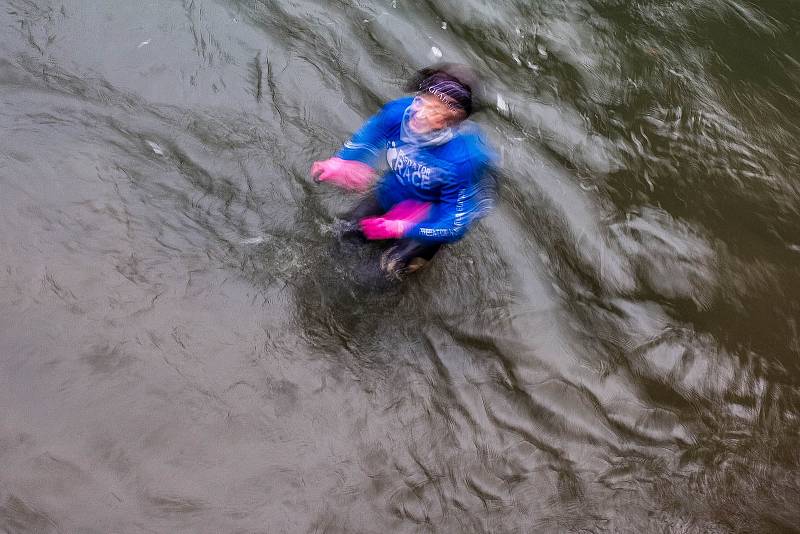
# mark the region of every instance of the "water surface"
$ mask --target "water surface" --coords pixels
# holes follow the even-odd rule
[[[800,13],[790,1],[567,2],[198,0],[169,2],[2,0],[0,12],[0,531],[14,533],[684,532],[796,532],[800,513],[799,438],[800,204],[798,134],[800,115]],[[310,162],[329,156],[383,102],[402,95],[401,86],[414,70],[437,60],[467,62],[486,76],[486,109],[476,116],[500,157],[504,176],[496,209],[463,241],[441,253],[431,267],[398,289],[376,294],[353,283],[347,258],[337,254],[331,223],[358,199],[308,179]]]

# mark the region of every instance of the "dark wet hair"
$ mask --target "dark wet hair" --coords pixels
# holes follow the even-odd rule
[[[438,96],[444,95],[449,98],[468,116],[475,110],[478,97],[481,89],[478,77],[472,69],[466,65],[451,63],[440,63],[421,69],[410,79],[405,88],[408,92],[430,92]]]

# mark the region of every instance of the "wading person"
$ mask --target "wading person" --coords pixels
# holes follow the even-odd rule
[[[311,166],[311,175],[319,182],[329,182],[349,190],[366,191],[372,187],[376,175],[375,166],[384,154],[389,167],[372,189],[348,216],[350,232],[359,232],[369,240],[389,240],[390,246],[382,256],[381,269],[388,278],[398,278],[416,270],[432,259],[443,244],[456,242],[464,236],[472,223],[483,213],[489,199],[487,181],[493,158],[483,139],[478,126],[467,120],[473,110],[473,92],[477,79],[465,66],[446,64],[423,69],[408,87],[415,95],[388,102],[377,114],[370,118],[333,158],[316,162]]]

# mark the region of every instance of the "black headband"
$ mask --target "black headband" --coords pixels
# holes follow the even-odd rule
[[[443,73],[437,73],[422,81],[419,86],[420,92],[426,92],[435,95],[450,108],[463,112],[468,116],[472,111],[472,96],[470,88],[459,81]]]

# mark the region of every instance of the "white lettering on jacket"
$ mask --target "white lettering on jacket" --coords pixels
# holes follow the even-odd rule
[[[431,168],[411,158],[401,148],[391,147],[387,151],[387,161],[390,167],[394,172],[400,182],[404,185],[410,184],[418,188],[427,189],[431,189]]]

